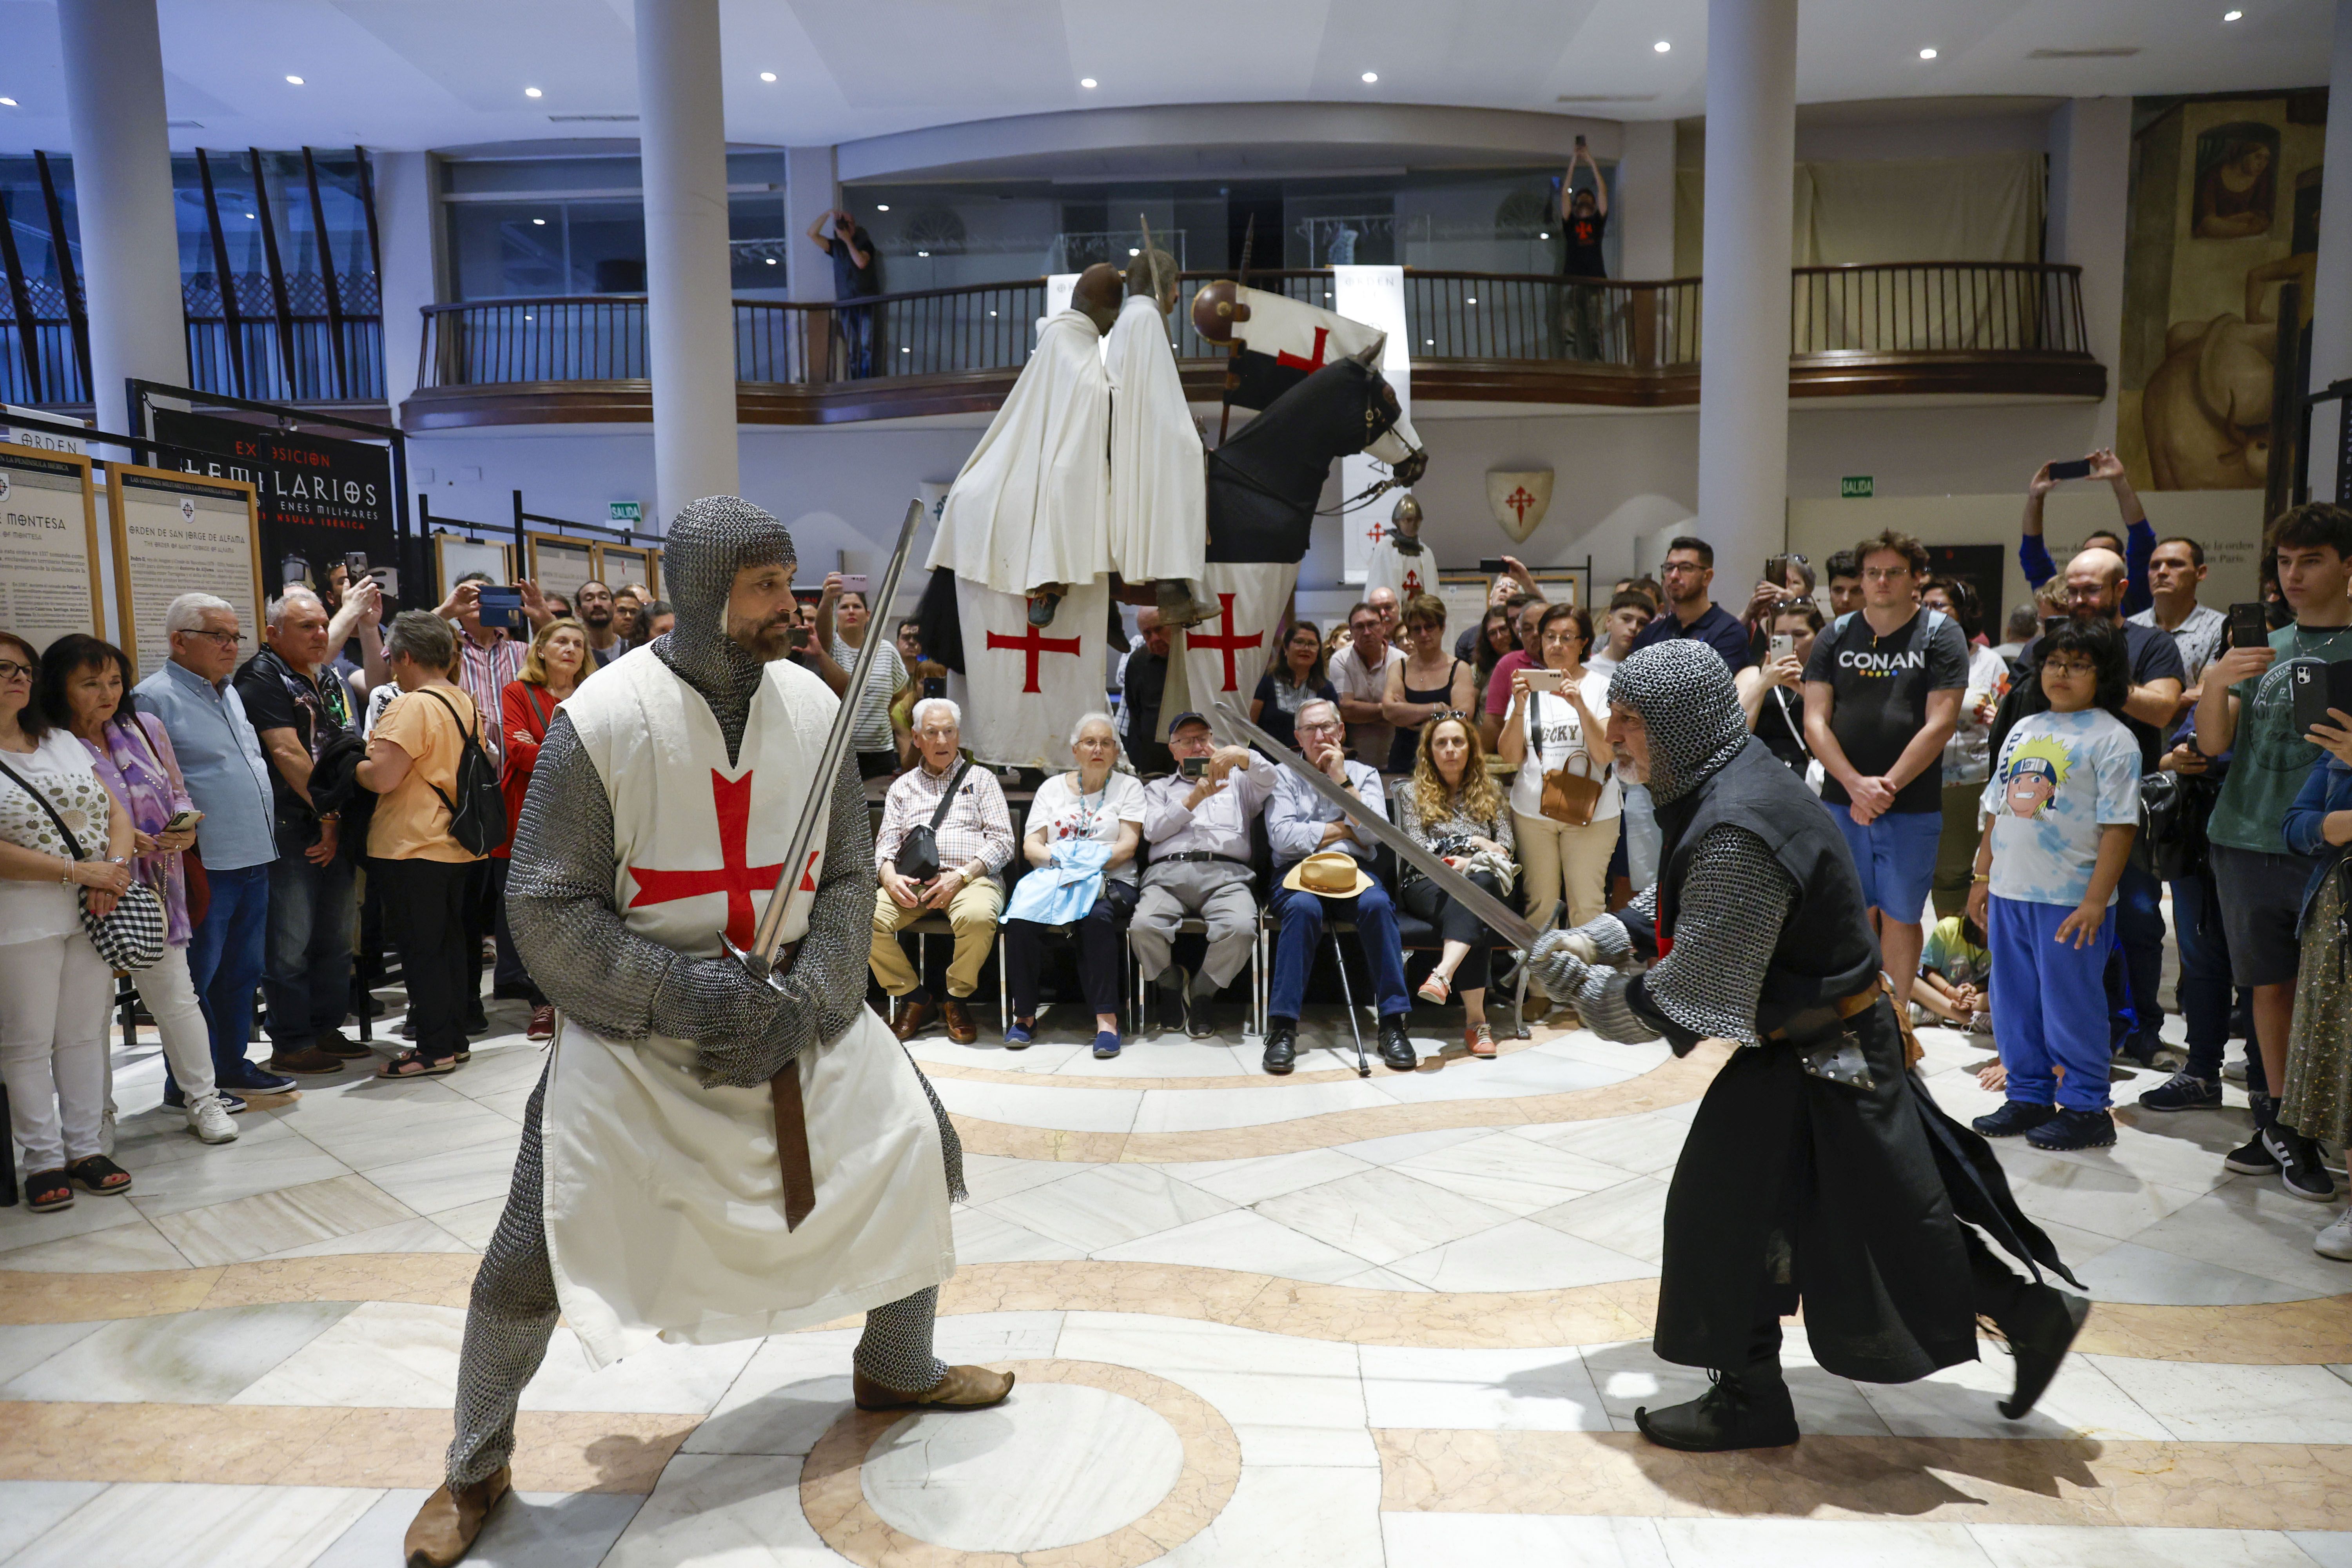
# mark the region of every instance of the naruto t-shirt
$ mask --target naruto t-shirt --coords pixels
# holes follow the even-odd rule
[[[2087,892],[2104,826],[2138,822],[2141,760],[2138,742],[2123,722],[2102,710],[2074,713],[2043,712],[2024,717],[2010,731],[1979,805],[1994,820],[1990,893],[2004,900],[2072,908],[2080,904]]]
[[[1965,689],[1970,659],[1957,622],[1937,611],[1922,609],[1892,633],[1880,637],[1861,611],[1842,616],[1817,637],[1803,675],[1806,681],[1830,684],[1834,700],[1829,726],[1849,761],[1865,778],[1885,775],[1925,725],[1927,700],[1932,691]],[[1895,813],[1923,813],[1941,810],[1941,753],[1897,793],[1890,810]],[[1831,805],[1850,805],[1852,798],[1833,775],[1823,781],[1822,800]]]

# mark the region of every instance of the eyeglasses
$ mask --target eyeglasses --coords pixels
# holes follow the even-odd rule
[[[1324,721],[1296,723],[1294,727],[1297,733],[1325,733],[1341,730],[1345,727],[1339,721]]]
[[[2054,658],[2045,659],[2042,667],[2045,672],[2053,672],[2064,676],[2077,676],[2095,677],[2097,673],[2097,665],[2088,661],[2064,660]]]
[[[11,680],[21,677],[29,680],[36,673],[36,666],[7,660],[0,660],[0,681]]]
[[[218,646],[226,649],[234,649],[242,646],[248,640],[241,634],[217,630],[191,629],[180,635],[201,637],[212,640]]]
[[[1434,722],[1445,721],[1463,721],[1468,717],[1463,710],[1448,708],[1437,710],[1430,716],[1429,722]]]
[[[1696,562],[1685,563],[1675,563],[1668,562],[1663,568],[1664,574],[1671,576],[1680,574],[1699,574],[1712,569]]]

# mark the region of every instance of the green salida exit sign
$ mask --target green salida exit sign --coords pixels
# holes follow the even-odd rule
[[[608,502],[609,521],[618,523],[635,524],[642,521],[642,503],[635,500],[620,501]]]
[[[1840,494],[1843,499],[1871,499],[1874,493],[1874,477],[1869,475],[1842,477],[1840,483]]]

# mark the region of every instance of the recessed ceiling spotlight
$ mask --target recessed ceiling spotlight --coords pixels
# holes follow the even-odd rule
[[[1924,47],[1918,51],[1918,58],[1923,60],[1935,60],[1938,56],[1938,51],[1933,47]]]
[[[0,97],[0,107],[15,108],[19,107],[18,101],[12,97]]]
[[[761,71],[759,79],[765,83],[774,83],[778,79],[777,74],[772,71]]]
[[[1139,257],[1140,251],[1139,247],[1129,247],[1128,254],[1131,258]]]
[[[1097,79],[1090,77],[1081,79],[1079,84],[1082,89],[1096,89],[1097,85]]]
[[[1653,44],[1654,52],[1661,54],[1670,53],[1672,47],[1670,41],[1662,39]]]
[[[257,215],[251,212],[247,212],[243,215],[246,219],[251,220],[256,218]]]
[[[891,210],[889,205],[886,203],[877,203],[876,206],[876,211],[880,212],[887,212]]]
[[[1367,84],[1375,84],[1379,79],[1377,73],[1372,71],[1366,71],[1361,74],[1360,79]]]
[[[1476,297],[1465,297],[1465,304],[1475,306],[1477,302]]]
[[[1539,233],[1539,239],[1543,239],[1548,240],[1549,237],[1549,231],[1544,231]]]
[[[543,96],[542,90],[536,87],[527,87],[524,90],[525,96],[530,99],[537,100]]]
[[[535,217],[531,220],[534,226],[544,226],[547,222],[546,218]]]
[[[765,264],[770,265],[778,265],[778,259],[770,256],[770,258],[765,258]]]
[[[283,79],[287,83],[292,85],[304,85],[304,78],[299,75],[289,74]]]
[[[917,254],[920,258],[927,258],[931,254],[926,249],[922,250],[919,250]]]
[[[2242,10],[2233,9],[2224,13],[2222,19],[2225,23],[2233,22],[2242,19],[2244,14]]]

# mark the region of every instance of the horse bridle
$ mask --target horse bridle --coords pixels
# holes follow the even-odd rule
[[[1402,488],[1402,482],[1391,476],[1379,479],[1354,497],[1345,498],[1333,509],[1310,509],[1309,516],[1319,517],[1343,516],[1368,506],[1390,489]],[[1286,505],[1293,504],[1292,498],[1276,491],[1246,469],[1224,458],[1222,446],[1209,450],[1208,457],[1247,487]],[[1375,425],[1378,416],[1368,401],[1364,415],[1368,430]],[[1370,439],[1379,439],[1377,432]]]

